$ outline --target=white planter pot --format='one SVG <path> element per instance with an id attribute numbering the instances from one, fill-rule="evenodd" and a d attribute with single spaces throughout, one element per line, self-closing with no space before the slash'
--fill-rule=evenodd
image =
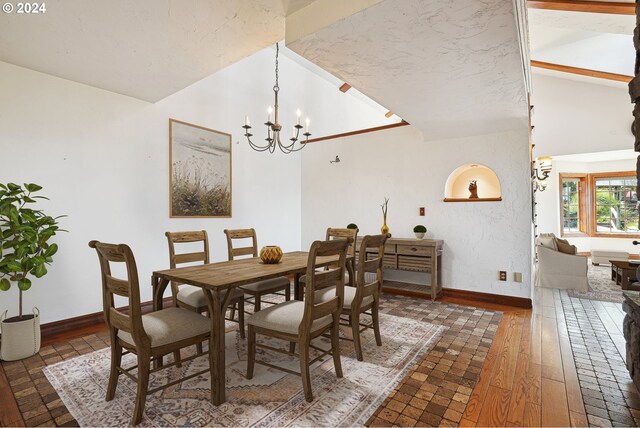
<path id="1" fill-rule="evenodd" d="M 35 354 L 39 351 L 41 342 L 41 336 L 39 310 L 34 308 L 32 318 L 19 321 L 11 321 L 7 322 L 6 318 L 7 310 L 0 318 L 0 360 L 9 361 L 18 360 L 29 357 Z"/>
<path id="2" fill-rule="evenodd" d="M 423 239 L 425 235 L 425 233 L 414 232 L 415 235 L 417 239 Z"/>

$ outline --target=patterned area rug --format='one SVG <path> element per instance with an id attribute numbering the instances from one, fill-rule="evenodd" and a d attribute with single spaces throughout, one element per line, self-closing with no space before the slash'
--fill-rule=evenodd
<path id="1" fill-rule="evenodd" d="M 593 266 L 589 260 L 588 269 L 588 275 L 589 291 L 582 291 L 571 289 L 567 290 L 567 294 L 571 297 L 592 300 L 607 301 L 617 303 L 622 303 L 624 299 L 623 293 L 621 287 L 611 280 L 611 265 L 605 265 Z M 630 291 L 624 291 L 630 294 L 639 294 L 638 292 Z"/>
<path id="2" fill-rule="evenodd" d="M 227 391 L 227 402 L 217 408 L 210 403 L 209 375 L 205 374 L 185 382 L 148 396 L 142 426 L 362 426 L 410 369 L 435 343 L 446 328 L 421 321 L 381 313 L 380 318 L 383 346 L 377 347 L 371 331 L 363 333 L 363 350 L 365 361 L 357 362 L 351 342 L 341 340 L 341 356 L 344 378 L 336 378 L 331 357 L 326 357 L 312 367 L 311 375 L 314 400 L 311 404 L 305 401 L 300 377 L 256 364 L 254 379 L 246 380 L 246 340 L 241 340 L 235 330 L 226 333 Z M 120 378 L 115 398 L 110 402 L 103 401 L 109 372 L 110 354 L 108 348 L 45 367 L 43 371 L 71 413 L 81 426 L 129 426 L 136 390 L 134 382 L 124 376 Z M 150 389 L 183 375 L 204 369 L 209 365 L 205 356 L 186 363 L 181 369 L 171 368 L 152 375 Z M 258 349 L 258 358 L 299 371 L 298 358 Z M 258 336 L 259 341 L 281 347 L 285 346 L 282 341 Z M 123 359 L 125 367 L 135 364 L 135 355 L 126 355 Z M 315 342 L 318 346 L 327 347 L 329 341 L 321 337 Z"/>

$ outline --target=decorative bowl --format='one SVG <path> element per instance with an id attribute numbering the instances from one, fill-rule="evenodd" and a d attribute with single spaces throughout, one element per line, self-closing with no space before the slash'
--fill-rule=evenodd
<path id="1" fill-rule="evenodd" d="M 263 263 L 268 264 L 275 264 L 279 263 L 283 255 L 282 249 L 278 246 L 264 246 L 260 251 L 260 257 Z"/>

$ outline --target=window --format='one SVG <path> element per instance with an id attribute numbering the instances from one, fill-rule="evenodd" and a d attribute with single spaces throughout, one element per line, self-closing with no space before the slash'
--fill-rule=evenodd
<path id="1" fill-rule="evenodd" d="M 587 233 L 587 223 L 586 218 L 587 214 L 586 205 L 586 186 L 587 178 L 586 174 L 560 174 L 561 192 L 561 211 L 562 235 L 574 235 Z"/>
<path id="2" fill-rule="evenodd" d="M 637 190 L 637 180 L 634 172 L 592 174 L 591 179 L 592 207 L 592 235 L 626 235 L 639 235 L 638 224 L 639 218 L 636 206 L 638 201 Z"/>
<path id="3" fill-rule="evenodd" d="M 639 223 L 637 185 L 636 171 L 618 172 L 597 173 L 589 174 L 563 173 L 559 174 L 560 188 L 560 210 L 561 232 L 563 236 L 623 237 L 640 237 Z"/>

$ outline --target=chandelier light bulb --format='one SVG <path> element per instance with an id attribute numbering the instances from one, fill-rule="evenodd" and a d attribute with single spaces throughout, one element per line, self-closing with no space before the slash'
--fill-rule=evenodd
<path id="1" fill-rule="evenodd" d="M 250 121 L 247 115 L 245 117 L 245 125 L 248 126 L 250 125 Z"/>
<path id="2" fill-rule="evenodd" d="M 310 120 L 307 116 L 306 121 L 306 131 L 308 134 L 309 130 Z"/>
<path id="3" fill-rule="evenodd" d="M 271 106 L 269 106 L 267 110 L 268 114 L 268 122 L 271 122 L 271 114 L 273 110 Z"/>

